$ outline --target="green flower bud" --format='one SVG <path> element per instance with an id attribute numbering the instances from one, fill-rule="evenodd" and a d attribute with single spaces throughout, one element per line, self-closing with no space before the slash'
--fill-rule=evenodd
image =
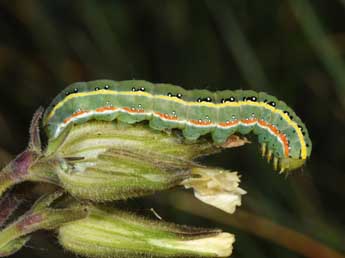
<path id="1" fill-rule="evenodd" d="M 160 221 L 156 222 L 133 215 L 129 213 L 114 209 L 97 207 L 91 207 L 89 216 L 83 219 L 65 224 L 60 227 L 58 231 L 59 241 L 63 247 L 77 254 L 90 257 L 106 257 L 110 258 L 115 257 L 173 257 L 184 256 L 193 257 L 226 257 L 231 255 L 234 236 L 228 233 L 224 233 L 219 230 L 212 230 L 192 228 L 170 224 Z"/>
<path id="2" fill-rule="evenodd" d="M 190 177 L 191 168 L 198 166 L 193 160 L 197 157 L 218 151 L 218 147 L 206 141 L 201 141 L 187 144 L 182 138 L 175 135 L 153 130 L 144 125 L 130 125 L 113 122 L 93 121 L 71 127 L 66 134 L 49 143 L 47 151 L 47 157 L 62 157 L 67 161 L 69 169 L 55 170 L 62 186 L 70 193 L 78 198 L 99 201 L 117 200 L 146 195 L 158 191 L 165 190 L 178 185 L 185 179 Z"/>

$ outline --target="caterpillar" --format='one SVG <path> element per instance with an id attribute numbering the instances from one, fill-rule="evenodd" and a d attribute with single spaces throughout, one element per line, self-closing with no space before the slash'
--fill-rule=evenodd
<path id="1" fill-rule="evenodd" d="M 167 84 L 155 84 L 140 80 L 119 81 L 105 80 L 98 80 L 94 81 L 73 83 L 57 96 L 46 110 L 43 119 L 43 126 L 49 139 L 56 139 L 70 124 L 83 123 L 92 119 L 110 121 L 117 119 L 130 124 L 148 120 L 151 128 L 161 130 L 172 128 L 181 129 L 184 137 L 189 140 L 196 140 L 202 135 L 210 133 L 213 141 L 217 144 L 223 144 L 233 133 L 247 134 L 251 132 L 257 135 L 263 155 L 267 155 L 268 161 L 273 157 L 275 168 L 279 167 L 281 172 L 293 170 L 302 166 L 311 153 L 312 145 L 308 132 L 303 122 L 287 104 L 266 93 L 249 90 L 228 90 L 212 92 L 205 90 L 186 90 L 178 86 Z"/>

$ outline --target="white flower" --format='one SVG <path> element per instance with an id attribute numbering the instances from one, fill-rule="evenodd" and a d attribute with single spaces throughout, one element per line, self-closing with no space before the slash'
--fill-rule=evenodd
<path id="1" fill-rule="evenodd" d="M 228 213 L 234 213 L 236 206 L 241 206 L 241 196 L 247 193 L 239 187 L 240 179 L 237 172 L 233 172 L 225 171 L 220 169 L 200 168 L 193 168 L 192 173 L 192 177 L 187 179 L 182 182 L 182 185 L 186 188 L 193 188 L 195 197 L 203 202 L 218 208 Z"/>

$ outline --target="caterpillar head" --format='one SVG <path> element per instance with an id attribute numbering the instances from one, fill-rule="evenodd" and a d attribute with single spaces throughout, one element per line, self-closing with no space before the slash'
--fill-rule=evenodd
<path id="1" fill-rule="evenodd" d="M 287 158 L 281 158 L 278 165 L 281 173 L 285 171 L 289 171 L 294 170 L 303 166 L 306 160 L 307 159 L 303 159 Z"/>

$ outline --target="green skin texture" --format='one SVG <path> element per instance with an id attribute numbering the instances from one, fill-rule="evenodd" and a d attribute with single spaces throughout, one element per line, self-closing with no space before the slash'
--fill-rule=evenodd
<path id="1" fill-rule="evenodd" d="M 235 97 L 236 101 L 241 101 L 245 98 L 253 96 L 257 98 L 256 102 L 275 102 L 275 108 L 287 112 L 302 130 L 307 148 L 307 157 L 311 155 L 312 144 L 305 126 L 301 120 L 287 104 L 266 93 L 247 90 L 229 90 L 213 92 L 206 90 L 186 90 L 178 86 L 167 84 L 154 84 L 146 81 L 134 80 L 125 81 L 98 80 L 87 82 L 79 82 L 70 85 L 56 97 L 46 111 L 43 120 L 44 127 L 49 138 L 55 138 L 58 126 L 62 124 L 64 120 L 79 110 L 93 110 L 110 105 L 117 108 L 129 108 L 144 109 L 146 114 L 136 114 L 125 112 L 114 112 L 110 114 L 92 114 L 74 121 L 73 123 L 83 123 L 92 119 L 110 121 L 117 119 L 123 122 L 132 123 L 148 120 L 151 128 L 161 130 L 172 128 L 181 129 L 185 138 L 189 140 L 196 140 L 202 135 L 210 133 L 214 142 L 220 144 L 225 142 L 229 136 L 235 133 L 246 134 L 252 132 L 257 135 L 259 143 L 266 143 L 268 150 L 272 151 L 273 156 L 281 160 L 293 160 L 297 162 L 295 167 L 300 166 L 301 145 L 294 128 L 277 113 L 265 108 L 250 105 L 251 101 L 247 101 L 248 105 L 244 104 L 239 107 L 225 107 L 219 108 L 203 106 L 188 106 L 173 101 L 177 97 L 171 97 L 172 101 L 166 99 L 150 98 L 146 96 L 130 95 L 109 95 L 101 94 L 79 97 L 71 99 L 55 112 L 54 116 L 47 120 L 47 116 L 54 107 L 66 97 L 66 92 L 73 94 L 74 90 L 78 88 L 78 93 L 94 91 L 98 89 L 105 89 L 106 85 L 110 91 L 130 91 L 134 88 L 138 90 L 143 87 L 148 94 L 167 96 L 168 92 L 175 96 L 182 93 L 182 100 L 190 102 L 196 102 L 198 98 L 205 99 L 210 96 L 213 103 L 221 103 L 221 99 L 226 99 L 231 96 Z M 277 137 L 273 135 L 267 130 L 256 125 L 248 126 L 238 125 L 230 128 L 200 127 L 189 124 L 163 120 L 159 117 L 151 115 L 154 111 L 172 116 L 176 114 L 179 120 L 210 120 L 215 123 L 231 121 L 233 116 L 238 120 L 255 117 L 277 127 L 280 132 L 285 134 L 289 142 L 290 150 L 290 158 L 284 157 L 284 150 Z M 291 163 L 290 168 L 294 167 Z"/>

